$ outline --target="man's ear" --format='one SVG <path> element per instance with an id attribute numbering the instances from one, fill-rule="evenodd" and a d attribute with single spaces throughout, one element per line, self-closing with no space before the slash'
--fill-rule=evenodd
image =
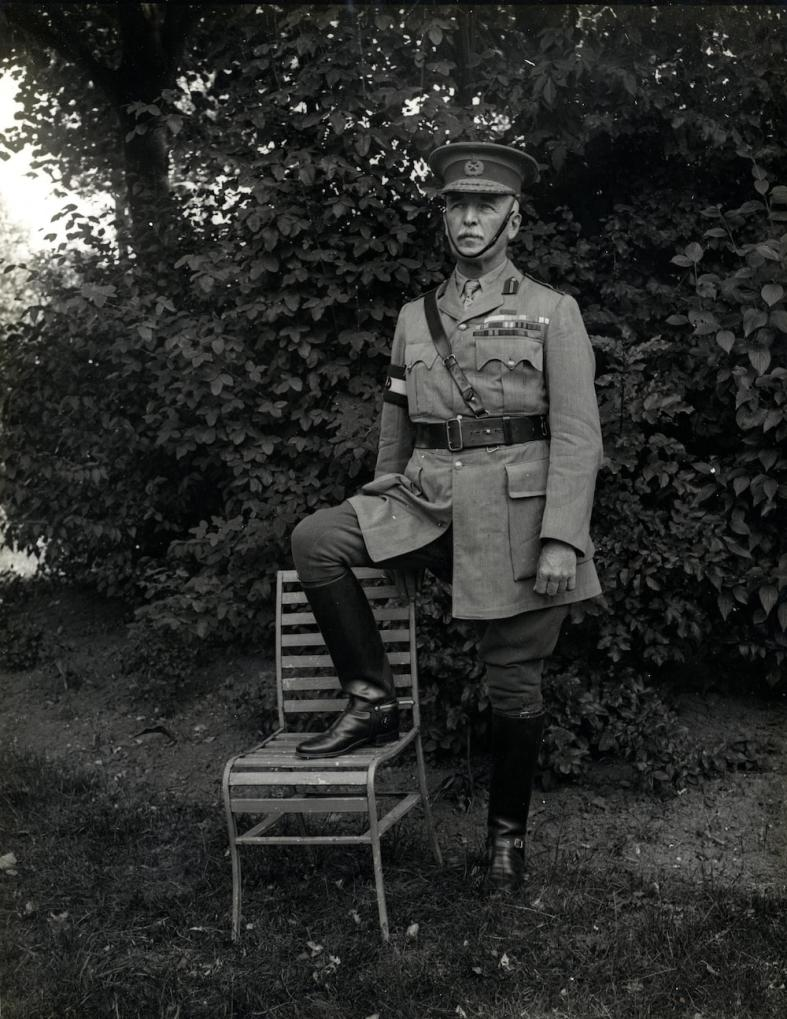
<path id="1" fill-rule="evenodd" d="M 512 213 L 508 223 L 507 234 L 510 240 L 514 239 L 518 233 L 522 223 L 522 215 L 517 201 L 517 209 Z"/>

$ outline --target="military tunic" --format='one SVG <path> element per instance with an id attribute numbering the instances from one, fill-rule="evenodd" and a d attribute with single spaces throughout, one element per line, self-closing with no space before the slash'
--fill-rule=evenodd
<path id="1" fill-rule="evenodd" d="M 374 479 L 351 498 L 371 560 L 378 562 L 425 546 L 453 525 L 453 616 L 462 619 L 501 619 L 526 611 L 582 600 L 600 594 L 589 529 L 595 481 L 602 454 L 592 349 L 575 299 L 525 276 L 508 261 L 490 289 L 466 309 L 460 300 L 453 277 L 439 289 L 437 306 L 453 352 L 489 415 L 548 415 L 551 439 L 490 448 L 428 449 L 414 448 L 414 424 L 472 416 L 434 346 L 425 317 L 423 297 L 404 306 L 398 320 L 391 355 L 391 376 L 404 376 L 407 397 L 388 394 L 383 405 L 378 457 Z M 533 591 L 539 553 L 544 539 L 557 539 L 574 547 L 578 554 L 576 590 L 551 597 Z"/>

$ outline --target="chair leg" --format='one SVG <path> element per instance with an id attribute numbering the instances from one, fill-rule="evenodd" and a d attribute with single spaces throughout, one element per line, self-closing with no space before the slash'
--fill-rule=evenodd
<path id="1" fill-rule="evenodd" d="M 238 941 L 240 934 L 240 926 L 242 899 L 242 881 L 241 864 L 237 841 L 237 825 L 235 816 L 232 810 L 229 786 L 229 778 L 237 756 L 229 760 L 225 767 L 222 785 L 222 791 L 228 830 L 230 854 L 232 870 L 232 941 Z"/>
<path id="2" fill-rule="evenodd" d="M 240 936 L 240 928 L 242 897 L 242 879 L 240 855 L 237 846 L 232 842 L 230 849 L 232 868 L 233 887 L 232 902 L 232 938 L 233 942 L 238 941 Z"/>
<path id="3" fill-rule="evenodd" d="M 436 833 L 431 806 L 426 775 L 424 753 L 419 734 L 415 742 L 418 780 L 427 833 L 436 863 L 439 867 L 443 867 L 443 859 Z"/>
<path id="4" fill-rule="evenodd" d="M 383 941 L 387 943 L 390 937 L 384 882 L 376 800 L 373 775 L 367 787 L 367 805 L 369 826 L 378 910 L 379 922 Z"/>

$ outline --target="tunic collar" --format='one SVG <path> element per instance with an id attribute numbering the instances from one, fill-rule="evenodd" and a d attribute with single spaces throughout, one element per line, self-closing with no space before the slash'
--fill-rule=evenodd
<path id="1" fill-rule="evenodd" d="M 467 278 L 455 268 L 438 298 L 438 307 L 441 312 L 458 321 L 475 318 L 493 311 L 503 303 L 502 287 L 503 281 L 512 275 L 521 280 L 521 274 L 507 258 L 502 264 L 478 279 L 482 289 L 470 306 L 465 308 L 461 299 L 461 291 Z"/>

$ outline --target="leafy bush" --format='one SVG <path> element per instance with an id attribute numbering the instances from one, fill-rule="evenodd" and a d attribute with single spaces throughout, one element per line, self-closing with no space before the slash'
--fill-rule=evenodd
<path id="1" fill-rule="evenodd" d="M 24 615 L 25 583 L 22 577 L 10 572 L 0 572 L 0 667 L 12 670 L 22 670 L 35 667 L 45 655 L 45 636 L 40 627 L 27 620 Z"/>
<path id="2" fill-rule="evenodd" d="M 572 636 L 588 684 L 607 676 L 626 690 L 630 674 L 667 675 L 700 661 L 735 677 L 753 669 L 776 682 L 784 663 L 784 562 L 779 560 L 779 507 L 784 496 L 785 244 L 787 152 L 774 131 L 782 109 L 780 11 L 738 8 L 609 10 L 514 6 L 467 10 L 299 8 L 266 11 L 236 6 L 224 29 L 199 34 L 180 85 L 131 112 L 169 144 L 177 181 L 189 181 L 170 196 L 183 221 L 159 250 L 116 248 L 108 225 L 67 210 L 68 241 L 35 277 L 40 302 L 0 334 L 0 358 L 6 383 L 0 435 L 0 490 L 8 536 L 30 550 L 45 540 L 47 570 L 133 599 L 146 626 L 171 631 L 182 641 L 258 641 L 270 623 L 273 574 L 289 563 L 288 534 L 305 512 L 341 500 L 369 477 L 374 463 L 379 395 L 397 309 L 447 272 L 438 214 L 424 182 L 423 156 L 439 139 L 477 136 L 526 143 L 550 170 L 537 197 L 529 198 L 513 257 L 524 269 L 578 296 L 596 349 L 607 458 L 599 480 L 594 531 L 607 603 L 589 607 Z M 461 745 L 466 725 L 483 728 L 475 626 L 448 622 L 444 590 L 422 602 L 425 690 L 434 747 Z M 68 149 L 81 173 L 93 150 L 74 156 Z"/>

